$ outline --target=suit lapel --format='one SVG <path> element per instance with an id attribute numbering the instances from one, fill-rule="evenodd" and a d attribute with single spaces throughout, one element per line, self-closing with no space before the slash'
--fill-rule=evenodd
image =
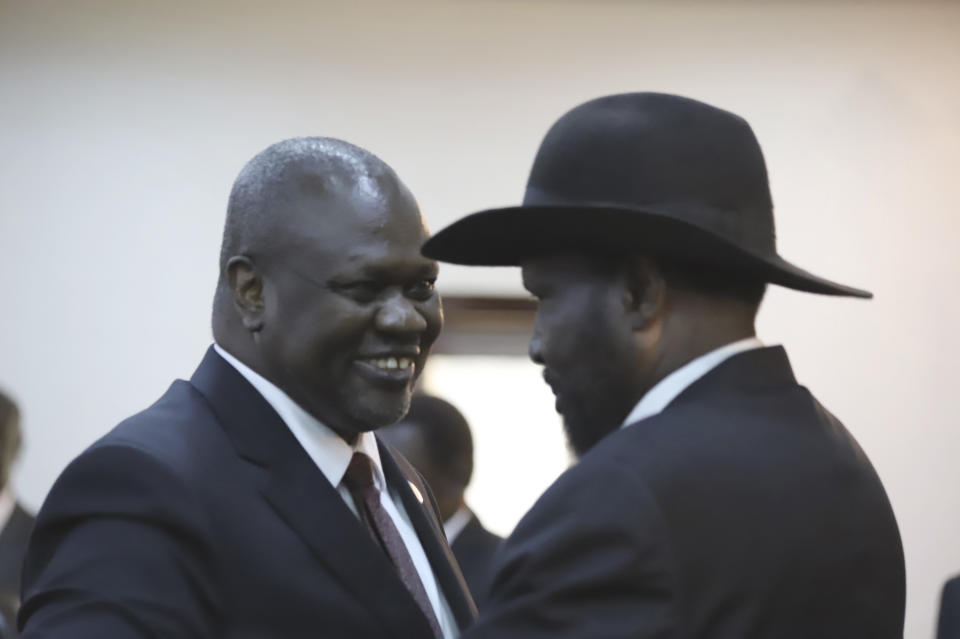
<path id="1" fill-rule="evenodd" d="M 330 573 L 373 614 L 394 637 L 432 637 L 430 626 L 388 559 L 333 487 L 305 452 L 277 414 L 247 380 L 211 348 L 190 381 L 209 402 L 240 457 L 248 463 L 261 493 L 280 517 L 298 536 Z"/>
<path id="2" fill-rule="evenodd" d="M 434 574 L 450 606 L 458 625 L 462 631 L 477 619 L 477 610 L 454 556 L 447 542 L 432 494 L 417 472 L 397 451 L 378 438 L 378 445 L 381 455 L 381 460 L 388 485 L 400 495 L 402 502 L 427 556 Z M 414 494 L 414 487 L 420 498 Z"/>

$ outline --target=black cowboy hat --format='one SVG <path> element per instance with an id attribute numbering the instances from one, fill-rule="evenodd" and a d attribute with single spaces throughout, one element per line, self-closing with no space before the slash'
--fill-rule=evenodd
<path id="1" fill-rule="evenodd" d="M 748 123 L 739 116 L 692 99 L 659 93 L 628 93 L 596 98 L 569 111 L 547 132 L 534 161 L 522 205 L 473 213 L 440 231 L 423 245 L 423 255 L 447 262 L 470 265 L 516 265 L 533 256 L 567 250 L 610 252 L 638 251 L 695 264 L 814 293 L 871 298 L 871 293 L 820 278 L 784 260 L 776 251 L 772 203 L 762 151 Z"/>

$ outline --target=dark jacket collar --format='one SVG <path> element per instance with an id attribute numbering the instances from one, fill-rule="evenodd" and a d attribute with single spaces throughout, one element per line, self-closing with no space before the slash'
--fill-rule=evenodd
<path id="1" fill-rule="evenodd" d="M 283 421 L 264 398 L 239 371 L 217 354 L 211 345 L 190 381 L 207 400 L 240 456 L 258 465 L 264 466 L 289 457 L 294 449 L 300 451 L 300 456 L 309 459 Z"/>
<path id="2" fill-rule="evenodd" d="M 754 349 L 733 355 L 705 374 L 677 395 L 665 410 L 691 402 L 698 402 L 709 396 L 721 393 L 749 393 L 788 386 L 796 386 L 797 382 L 785 350 L 781 345 Z"/>

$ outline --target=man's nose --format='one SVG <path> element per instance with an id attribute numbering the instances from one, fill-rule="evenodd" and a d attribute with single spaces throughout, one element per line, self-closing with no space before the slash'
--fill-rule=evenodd
<path id="1" fill-rule="evenodd" d="M 417 333 L 425 331 L 428 323 L 413 301 L 401 294 L 397 294 L 390 297 L 383 303 L 376 315 L 376 326 L 378 330 L 386 332 Z"/>

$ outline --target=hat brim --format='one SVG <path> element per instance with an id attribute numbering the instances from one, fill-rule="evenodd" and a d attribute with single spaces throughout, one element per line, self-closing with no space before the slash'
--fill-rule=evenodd
<path id="1" fill-rule="evenodd" d="M 872 299 L 872 293 L 825 279 L 796 266 L 774 253 L 767 255 L 757 254 L 703 228 L 656 212 L 610 207 L 589 207 L 589 215 L 584 215 L 584 207 L 518 206 L 481 211 L 468 216 L 441 230 L 423 245 L 422 252 L 427 257 L 454 264 L 485 266 L 519 266 L 524 261 L 539 255 L 568 251 L 584 251 L 604 253 L 642 252 L 657 256 L 677 258 L 711 267 L 718 267 L 796 290 L 827 295 Z"/>

